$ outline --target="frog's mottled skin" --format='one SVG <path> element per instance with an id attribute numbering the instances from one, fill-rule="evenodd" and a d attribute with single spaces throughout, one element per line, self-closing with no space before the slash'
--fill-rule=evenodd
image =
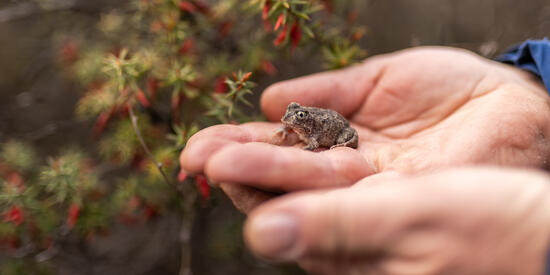
<path id="1" fill-rule="evenodd" d="M 293 102 L 288 105 L 286 112 L 281 120 L 284 126 L 278 131 L 283 133 L 283 139 L 285 139 L 288 132 L 291 128 L 297 134 L 300 140 L 307 144 L 304 149 L 309 150 L 313 150 L 319 147 L 330 147 L 331 149 L 336 147 L 345 146 L 353 148 L 357 148 L 358 144 L 358 135 L 355 129 L 351 128 L 348 121 L 341 115 L 334 110 L 301 106 L 297 103 Z"/>

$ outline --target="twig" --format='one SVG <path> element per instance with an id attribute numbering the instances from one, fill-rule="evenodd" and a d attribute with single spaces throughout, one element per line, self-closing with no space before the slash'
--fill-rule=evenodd
<path id="1" fill-rule="evenodd" d="M 142 134 L 139 128 L 137 121 L 138 119 L 133 110 L 133 105 L 132 107 L 129 103 L 129 113 L 133 128 L 137 136 L 142 147 L 150 159 L 156 166 L 158 170 L 161 174 L 165 182 L 169 185 L 175 188 L 181 195 L 185 195 L 174 183 L 170 181 L 168 177 L 164 171 L 162 163 L 158 162 L 153 155 L 148 147 L 145 142 Z"/>
<path id="2" fill-rule="evenodd" d="M 195 216 L 193 207 L 195 203 L 196 197 L 196 193 L 193 193 L 194 195 L 188 197 L 184 204 L 184 209 L 187 213 L 183 217 L 180 232 L 181 251 L 180 266 L 179 275 L 193 275 L 191 267 L 191 259 L 192 255 L 191 238 L 192 230 Z"/>

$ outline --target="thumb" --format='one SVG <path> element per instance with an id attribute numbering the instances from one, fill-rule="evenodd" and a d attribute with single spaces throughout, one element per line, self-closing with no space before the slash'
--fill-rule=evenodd
<path id="1" fill-rule="evenodd" d="M 327 192 L 303 193 L 287 195 L 264 204 L 251 213 L 250 217 L 245 226 L 245 240 L 250 249 L 257 255 L 271 260 L 286 261 L 297 260 L 313 256 L 318 257 L 335 255 L 339 257 L 352 257 L 371 256 L 380 252 L 399 228 L 404 226 L 414 218 L 411 212 L 418 208 L 406 206 L 417 205 L 421 197 L 413 188 L 409 188 L 410 184 L 394 184 L 387 183 L 380 185 L 366 185 Z"/>
<path id="2" fill-rule="evenodd" d="M 262 95 L 261 100 L 261 108 L 269 120 L 273 121 L 277 121 L 281 118 L 290 102 L 297 102 L 303 105 L 332 109 L 340 113 L 345 116 L 348 116 L 360 108 L 370 91 L 375 86 L 380 74 L 382 73 L 385 59 L 384 56 L 370 57 L 363 63 L 348 68 L 335 71 L 324 72 L 276 83 L 267 88 Z"/>

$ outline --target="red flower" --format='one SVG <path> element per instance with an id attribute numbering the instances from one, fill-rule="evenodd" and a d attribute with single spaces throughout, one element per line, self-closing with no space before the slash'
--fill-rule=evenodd
<path id="1" fill-rule="evenodd" d="M 143 107 L 148 108 L 150 107 L 150 103 L 142 89 L 141 91 L 141 89 L 137 91 L 135 95 L 137 100 L 138 100 Z"/>
<path id="2" fill-rule="evenodd" d="M 290 33 L 291 42 L 292 44 L 292 49 L 295 49 L 299 44 L 301 40 L 302 35 L 300 27 L 298 23 L 296 21 L 292 26 Z"/>
<path id="3" fill-rule="evenodd" d="M 24 215 L 23 211 L 19 206 L 15 205 L 13 205 L 9 210 L 4 213 L 4 217 L 3 221 L 6 222 L 12 222 L 17 226 L 19 226 L 24 220 Z"/>
<path id="4" fill-rule="evenodd" d="M 74 228 L 75 225 L 78 219 L 80 212 L 81 209 L 80 206 L 74 203 L 70 205 L 66 222 L 70 229 Z"/>
<path id="5" fill-rule="evenodd" d="M 192 3 L 188 1 L 181 1 L 179 4 L 179 6 L 180 10 L 191 13 L 195 13 L 197 10 L 196 6 Z"/>
<path id="6" fill-rule="evenodd" d="M 226 82 L 225 84 L 226 78 L 225 76 L 221 76 L 216 79 L 215 87 L 214 92 L 220 94 L 226 94 L 229 89 L 229 88 Z"/>
<path id="7" fill-rule="evenodd" d="M 281 43 L 285 41 L 287 34 L 287 27 L 286 24 L 279 34 L 275 40 L 273 42 L 275 46 L 279 46 Z"/>
<path id="8" fill-rule="evenodd" d="M 199 192 L 204 199 L 208 199 L 210 195 L 210 187 L 206 178 L 204 175 L 196 175 L 195 178 L 196 184 L 199 191 Z"/>
<path id="9" fill-rule="evenodd" d="M 278 18 L 276 22 L 274 27 L 274 31 L 278 30 L 283 24 L 284 20 L 284 13 L 281 13 Z"/>
<path id="10" fill-rule="evenodd" d="M 182 171 L 181 169 L 178 175 L 178 182 L 180 182 L 180 183 L 184 181 L 185 181 L 185 180 L 187 177 L 188 176 L 186 172 L 182 169 Z"/>

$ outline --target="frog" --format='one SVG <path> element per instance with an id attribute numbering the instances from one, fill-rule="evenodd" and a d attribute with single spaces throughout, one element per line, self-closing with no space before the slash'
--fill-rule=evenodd
<path id="1" fill-rule="evenodd" d="M 356 149 L 358 146 L 358 134 L 356 130 L 350 126 L 350 124 L 346 118 L 334 110 L 315 107 L 302 106 L 295 102 L 291 102 L 287 107 L 285 114 L 281 118 L 283 126 L 276 131 L 276 135 L 282 134 L 282 140 L 286 139 L 290 131 L 295 132 L 300 140 L 305 143 L 303 149 L 312 151 L 320 147 L 327 147 L 331 149 L 339 147 L 348 147 Z"/>

